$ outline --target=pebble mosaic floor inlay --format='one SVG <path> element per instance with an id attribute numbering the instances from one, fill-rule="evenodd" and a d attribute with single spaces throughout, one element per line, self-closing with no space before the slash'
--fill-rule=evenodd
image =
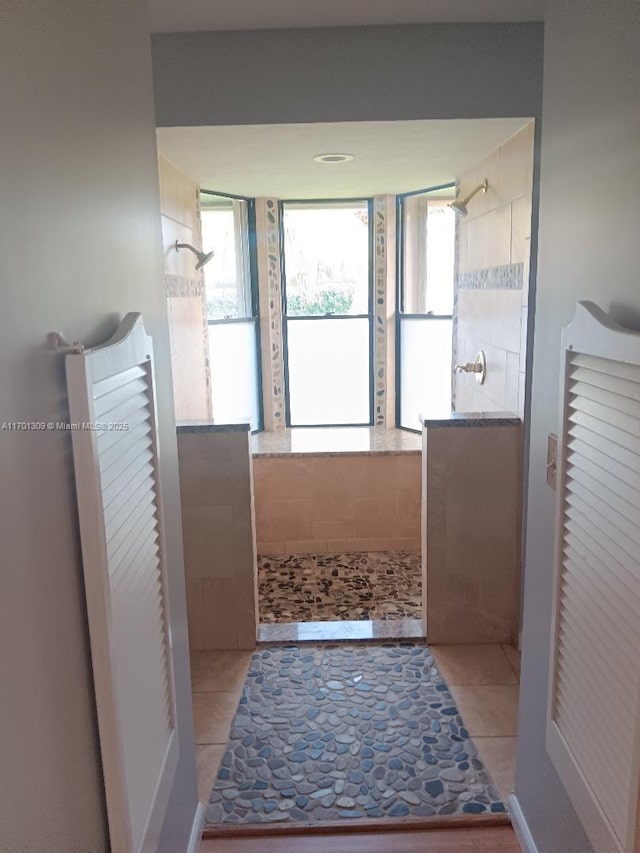
<path id="1" fill-rule="evenodd" d="M 261 623 L 272 623 L 335 620 L 386 620 L 420 618 L 422 610 L 421 558 L 418 552 L 355 552 L 337 554 L 270 556 L 258 557 L 259 615 Z"/>
<path id="2" fill-rule="evenodd" d="M 426 644 L 403 643 L 313 644 L 259 647 L 254 655 L 206 813 L 207 826 L 283 822 L 333 822 L 355 818 L 428 818 L 437 815 L 502 813 L 506 810 L 470 739 L 450 693 Z"/>

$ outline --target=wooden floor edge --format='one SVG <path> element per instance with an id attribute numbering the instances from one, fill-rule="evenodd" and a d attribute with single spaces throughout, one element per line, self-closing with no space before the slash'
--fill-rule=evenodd
<path id="1" fill-rule="evenodd" d="M 507 812 L 483 815 L 471 815 L 434 816 L 430 818 L 360 818 L 338 821 L 325 821 L 312 823 L 296 822 L 273 824 L 269 823 L 249 824 L 221 824 L 204 827 L 202 834 L 202 839 L 303 835 L 327 835 L 335 833 L 422 831 L 450 829 L 473 829 L 483 827 L 496 827 L 511 826 L 511 821 Z"/>

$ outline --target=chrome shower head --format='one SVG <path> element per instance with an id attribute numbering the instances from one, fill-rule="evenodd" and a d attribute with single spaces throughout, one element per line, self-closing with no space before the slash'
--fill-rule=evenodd
<path id="1" fill-rule="evenodd" d="M 475 189 L 464 198 L 453 202 L 449 206 L 453 211 L 457 215 L 464 217 L 468 216 L 468 210 L 467 206 L 470 200 L 479 192 L 486 193 L 488 186 L 488 180 L 485 178 L 482 183 L 478 185 Z"/>
<path id="2" fill-rule="evenodd" d="M 201 270 L 211 259 L 214 255 L 214 250 L 206 253 L 189 244 L 176 241 L 175 246 L 175 250 L 178 251 L 181 249 L 188 249 L 197 256 L 196 270 Z"/>

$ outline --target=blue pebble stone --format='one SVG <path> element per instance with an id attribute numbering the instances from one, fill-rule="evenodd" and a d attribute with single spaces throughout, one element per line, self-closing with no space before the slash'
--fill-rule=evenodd
<path id="1" fill-rule="evenodd" d="M 364 780 L 364 774 L 360 771 L 356 770 L 348 771 L 347 777 L 349 781 L 355 784 L 361 784 Z"/>
<path id="2" fill-rule="evenodd" d="M 246 747 L 251 745 L 252 744 L 254 740 L 253 735 L 249 734 L 244 737 L 242 741 L 242 745 Z"/>
<path id="3" fill-rule="evenodd" d="M 299 752 L 293 752 L 289 757 L 290 761 L 298 763 L 306 762 L 307 758 L 307 754 L 303 752 L 297 751 Z"/>
<path id="4" fill-rule="evenodd" d="M 468 731 L 463 727 L 461 727 L 459 731 L 460 736 L 464 739 L 468 739 L 469 737 Z"/>
<path id="5" fill-rule="evenodd" d="M 452 716 L 457 714 L 457 709 L 454 707 L 448 707 L 443 709 L 442 709 L 441 713 L 446 714 L 444 715 Z"/>
<path id="6" fill-rule="evenodd" d="M 296 797 L 295 801 L 297 806 L 302 809 L 306 807 L 308 802 L 308 798 L 305 796 L 299 795 L 301 796 Z"/>
<path id="7" fill-rule="evenodd" d="M 285 789 L 281 791 L 281 795 L 286 798 L 289 798 L 294 796 L 295 795 L 295 791 L 296 790 L 288 788 L 290 789 Z"/>
<path id="8" fill-rule="evenodd" d="M 322 749 L 312 749 L 310 754 L 312 759 L 316 760 L 320 758 L 324 750 Z"/>
<path id="9" fill-rule="evenodd" d="M 387 729 L 387 725 L 384 721 L 378 721 L 374 723 L 374 729 L 379 731 L 383 731 Z"/>
<path id="10" fill-rule="evenodd" d="M 254 812 L 258 812 L 260 811 L 262 807 L 263 801 L 261 798 L 256 798 L 252 800 L 252 808 Z"/>
<path id="11" fill-rule="evenodd" d="M 349 709 L 349 716 L 350 716 L 355 719 L 359 718 L 359 714 L 358 710 L 354 709 Z"/>
<path id="12" fill-rule="evenodd" d="M 338 744 L 337 747 L 337 753 L 340 754 L 344 754 L 348 752 L 348 745 L 344 744 Z"/>
<path id="13" fill-rule="evenodd" d="M 218 773 L 218 778 L 223 780 L 227 780 L 230 779 L 230 773 L 229 769 L 225 768 L 221 768 Z"/>
<path id="14" fill-rule="evenodd" d="M 444 788 L 443 783 L 439 780 L 431 780 L 424 783 L 425 791 L 431 796 L 435 798 L 444 792 Z"/>
<path id="15" fill-rule="evenodd" d="M 381 744 L 374 744 L 374 749 L 381 752 L 388 752 L 391 750 L 391 746 L 388 744 L 385 743 Z"/>
<path id="16" fill-rule="evenodd" d="M 362 768 L 365 773 L 370 771 L 373 767 L 373 761 L 370 759 L 363 759 L 361 763 Z"/>
<path id="17" fill-rule="evenodd" d="M 277 807 L 277 805 L 276 801 L 272 800 L 266 800 L 264 804 L 264 806 L 265 812 L 270 813 L 274 811 Z"/>
<path id="18" fill-rule="evenodd" d="M 396 757 L 392 757 L 388 763 L 388 767 L 393 770 L 401 770 L 403 765 L 401 760 Z"/>
<path id="19" fill-rule="evenodd" d="M 270 758 L 272 754 L 272 750 L 268 747 L 264 747 L 258 752 L 259 756 L 266 759 Z"/>
<path id="20" fill-rule="evenodd" d="M 373 748 L 372 750 L 370 746 L 366 746 L 362 748 L 361 753 L 362 758 L 368 759 L 373 757 L 374 753 Z"/>
<path id="21" fill-rule="evenodd" d="M 448 688 L 446 684 L 438 684 L 435 689 L 439 692 L 446 692 Z"/>
<path id="22" fill-rule="evenodd" d="M 423 742 L 429 744 L 433 744 L 437 743 L 437 738 L 430 736 L 423 736 Z"/>
<path id="23" fill-rule="evenodd" d="M 482 804 L 478 803 L 471 802 L 463 804 L 463 812 L 475 814 L 479 814 L 486 811 L 486 806 Z"/>
<path id="24" fill-rule="evenodd" d="M 424 760 L 425 760 L 427 764 L 434 765 L 438 763 L 436 757 L 431 754 L 425 754 L 424 756 Z"/>
<path id="25" fill-rule="evenodd" d="M 371 817 L 382 817 L 384 816 L 384 812 L 379 808 L 376 808 L 368 810 L 368 816 Z"/>
<path id="26" fill-rule="evenodd" d="M 253 789 L 258 790 L 263 790 L 267 789 L 268 785 L 267 781 L 261 780 L 256 780 L 253 784 Z"/>
<path id="27" fill-rule="evenodd" d="M 439 722 L 440 721 L 434 720 L 431 723 L 431 727 L 433 731 L 438 733 L 441 732 L 441 726 Z"/>
<path id="28" fill-rule="evenodd" d="M 458 766 L 460 770 L 465 770 L 469 769 L 469 763 L 467 762 L 460 762 Z"/>
<path id="29" fill-rule="evenodd" d="M 407 805 L 403 803 L 398 803 L 392 807 L 389 812 L 389 815 L 393 817 L 398 817 L 405 816 L 409 814 L 409 809 Z"/>
<path id="30" fill-rule="evenodd" d="M 234 807 L 232 802 L 230 801 L 225 800 L 222 804 L 224 809 L 227 813 L 231 813 L 233 811 Z"/>
<path id="31" fill-rule="evenodd" d="M 494 802 L 496 803 L 492 803 L 490 808 L 491 812 L 497 813 L 501 813 L 506 811 L 505 806 L 502 802 Z"/>

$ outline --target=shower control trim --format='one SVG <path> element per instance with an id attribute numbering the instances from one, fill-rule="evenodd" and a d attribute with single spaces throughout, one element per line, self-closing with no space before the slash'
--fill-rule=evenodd
<path id="1" fill-rule="evenodd" d="M 454 373 L 470 373 L 475 374 L 476 380 L 479 384 L 484 384 L 486 377 L 486 353 L 482 350 L 477 353 L 477 354 L 474 362 L 459 363 L 454 366 Z"/>

